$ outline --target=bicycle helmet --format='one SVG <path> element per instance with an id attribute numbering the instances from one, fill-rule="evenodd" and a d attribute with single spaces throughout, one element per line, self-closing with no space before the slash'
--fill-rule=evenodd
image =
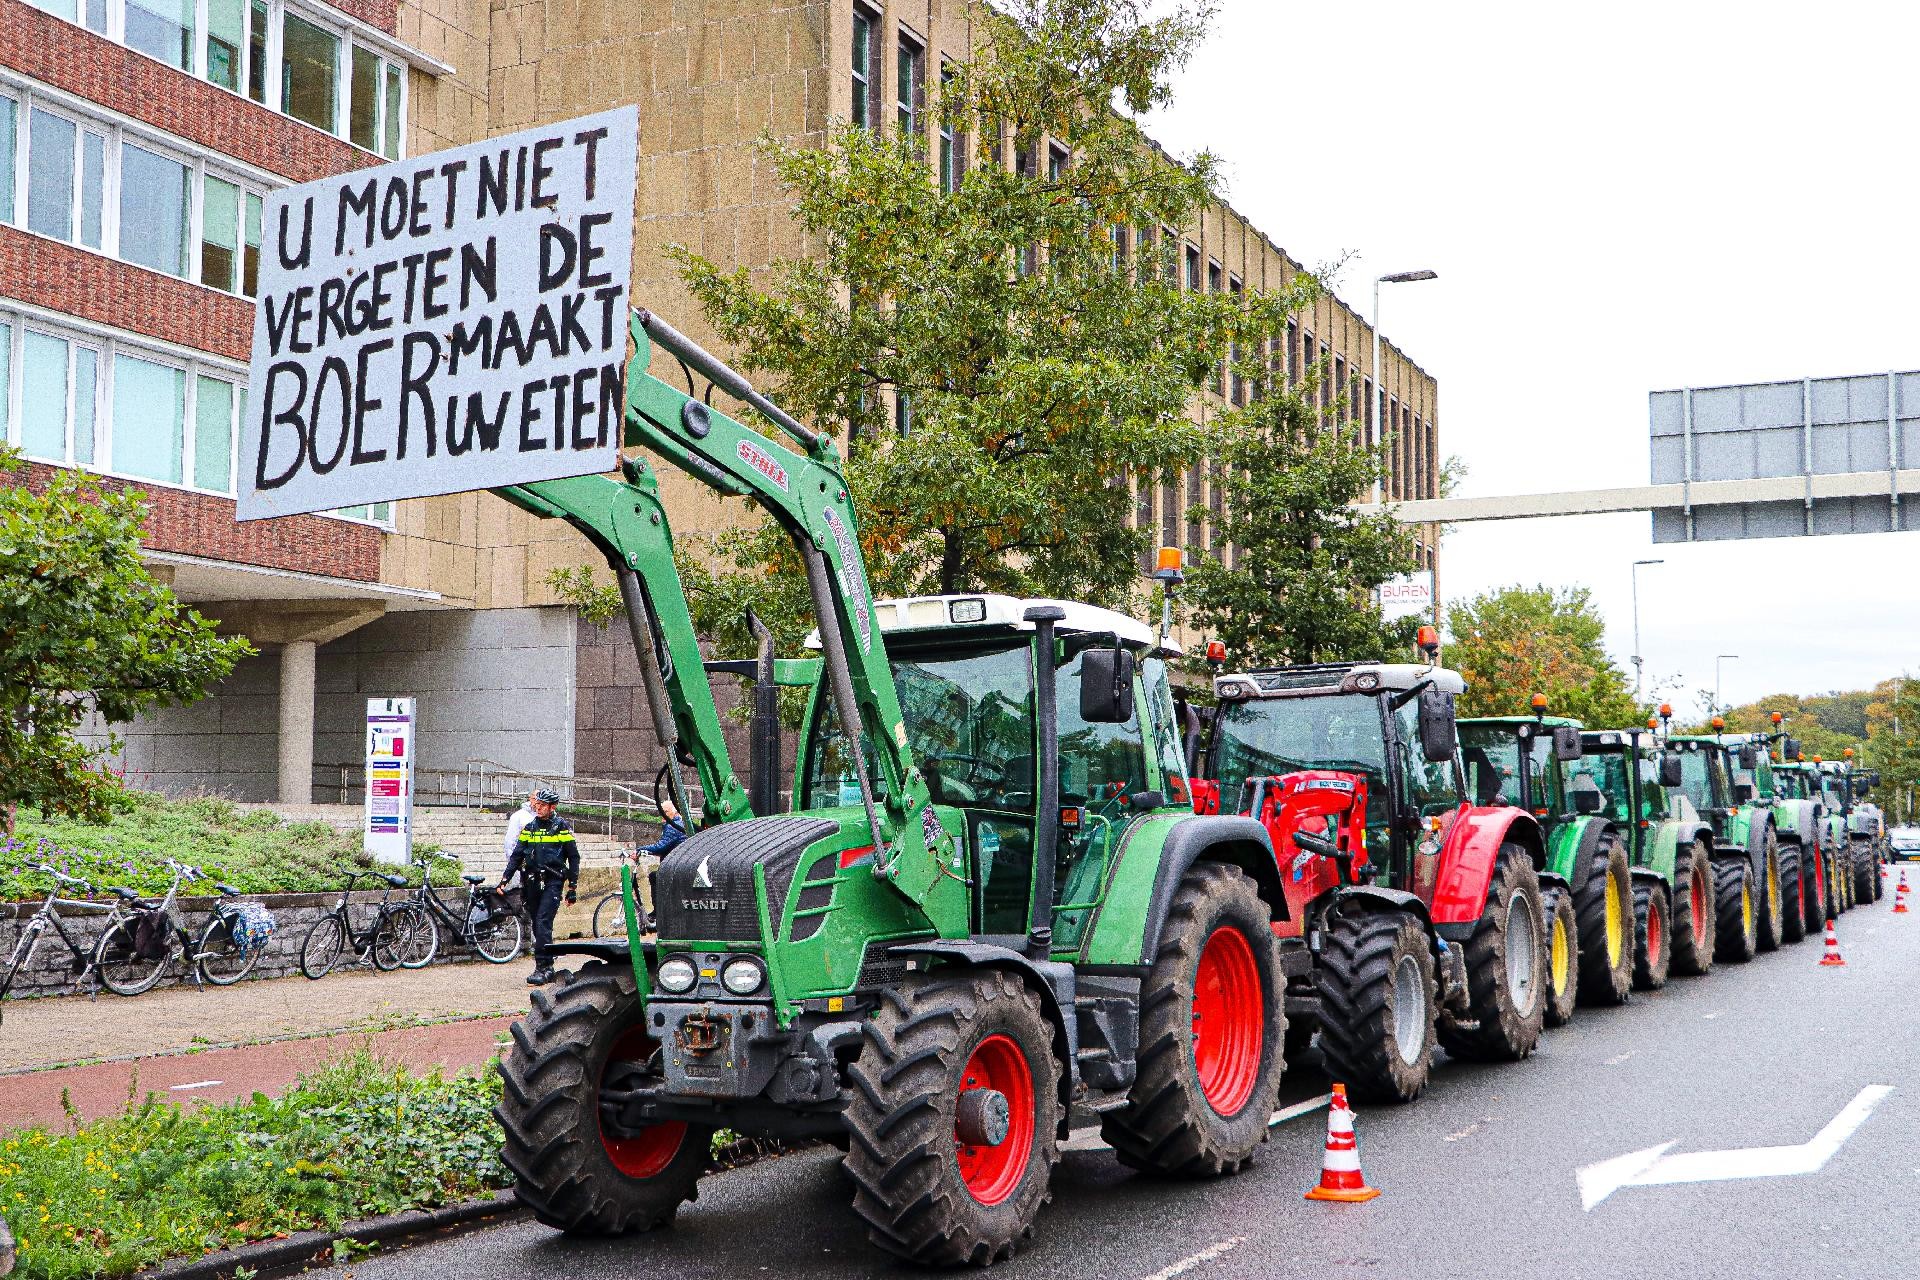
<path id="1" fill-rule="evenodd" d="M 561 797 L 555 789 L 543 787 L 536 792 L 535 799 L 541 803 L 551 805 L 557 804 Z"/>

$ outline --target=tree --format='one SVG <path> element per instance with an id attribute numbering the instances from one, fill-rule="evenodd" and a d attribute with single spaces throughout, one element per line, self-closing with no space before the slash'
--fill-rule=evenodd
<path id="1" fill-rule="evenodd" d="M 0 472 L 13 481 L 0 486 L 0 796 L 9 832 L 18 805 L 98 820 L 123 799 L 122 783 L 101 765 L 119 741 L 84 742 L 78 732 L 89 711 L 115 724 L 154 708 L 193 702 L 253 649 L 244 639 L 218 637 L 212 623 L 179 602 L 169 588 L 154 581 L 140 560 L 140 535 L 146 507 L 133 493 L 108 491 L 81 473 L 56 468 L 42 489 L 27 486 L 18 453 L 0 444 Z"/>
<path id="2" fill-rule="evenodd" d="M 1224 642 L 1231 666 L 1380 658 L 1409 649 L 1419 618 L 1386 623 L 1371 592 L 1386 580 L 1415 568 L 1413 531 L 1388 514 L 1361 514 L 1352 504 L 1365 498 L 1384 470 L 1379 448 L 1367 448 L 1348 427 L 1326 428 L 1313 401 L 1321 368 L 1297 389 L 1256 385 L 1264 392 L 1220 419 L 1217 433 L 1224 498 L 1215 543 L 1234 548 L 1228 557 L 1196 559 L 1187 590 L 1191 622 L 1209 637 Z"/>
<path id="3" fill-rule="evenodd" d="M 1585 588 L 1522 587 L 1517 584 L 1449 605 L 1447 663 L 1466 678 L 1469 690 L 1461 700 L 1462 715 L 1529 715 L 1532 695 L 1545 694 L 1550 714 L 1572 717 L 1593 728 L 1625 728 L 1643 723 L 1648 712 L 1634 702 L 1626 676 L 1603 649 L 1604 623 Z"/>
<path id="4" fill-rule="evenodd" d="M 1216 194 L 1211 156 L 1174 163 L 1144 138 L 1132 117 L 1170 100 L 1169 80 L 1201 39 L 1211 4 L 1187 4 L 1154 18 L 1143 0 L 1023 0 L 1008 6 L 976 6 L 976 56 L 947 70 L 938 110 L 970 146 L 972 162 L 955 183 L 938 182 L 917 138 L 842 124 L 823 147 L 766 138 L 762 148 L 817 256 L 779 263 L 761 275 L 725 271 L 687 246 L 669 247 L 710 323 L 788 411 L 840 434 L 875 590 L 885 595 L 991 589 L 1125 604 L 1149 535 L 1129 528 L 1132 477 L 1180 469 L 1203 456 L 1207 435 L 1186 413 L 1193 394 L 1220 365 L 1241 316 L 1269 305 L 1260 297 L 1181 289 L 1176 245 L 1157 229 L 1188 225 Z M 736 637 L 741 605 L 752 602 L 788 644 L 805 623 L 804 596 L 772 587 L 798 578 L 798 565 L 779 530 L 764 524 L 721 537 L 694 601 L 701 628 L 726 643 Z"/>
<path id="5" fill-rule="evenodd" d="M 1878 684 L 1866 715 L 1867 740 L 1862 756 L 1867 767 L 1880 771 L 1881 780 L 1874 797 L 1888 812 L 1889 822 L 1910 823 L 1916 819 L 1916 787 L 1920 787 L 1920 682 L 1904 676 Z"/>

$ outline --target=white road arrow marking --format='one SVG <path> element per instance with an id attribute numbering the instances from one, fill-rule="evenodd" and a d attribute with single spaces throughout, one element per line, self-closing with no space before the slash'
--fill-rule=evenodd
<path id="1" fill-rule="evenodd" d="M 1878 1102 L 1894 1090 L 1892 1085 L 1872 1085 L 1862 1089 L 1818 1134 L 1805 1144 L 1666 1155 L 1674 1141 L 1585 1166 L 1575 1172 L 1584 1210 L 1590 1211 L 1623 1186 L 1645 1186 L 1800 1175 L 1818 1171 L 1862 1125 Z"/>

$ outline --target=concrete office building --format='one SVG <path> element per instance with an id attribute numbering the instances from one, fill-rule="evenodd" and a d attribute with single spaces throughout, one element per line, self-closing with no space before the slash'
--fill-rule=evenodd
<path id="1" fill-rule="evenodd" d="M 342 766 L 357 766 L 366 696 L 418 695 L 422 765 L 449 769 L 481 757 L 542 776 L 649 776 L 658 763 L 628 644 L 577 621 L 545 587 L 549 570 L 591 558 L 578 534 L 476 492 L 240 525 L 231 518 L 263 194 L 275 187 L 628 103 L 640 104 L 641 132 L 634 297 L 704 338 L 697 311 L 660 247 L 682 241 L 725 264 L 759 267 L 806 251 L 771 171 L 753 145 L 763 131 L 819 141 L 834 117 L 925 132 L 931 157 L 942 154 L 933 113 L 941 62 L 963 55 L 975 35 L 965 0 L 220 0 L 0 0 L 0 422 L 41 479 L 49 466 L 83 467 L 140 490 L 151 504 L 149 562 L 182 596 L 261 649 L 205 702 L 125 728 L 124 769 L 136 784 L 290 802 L 333 797 Z M 1178 234 L 1190 287 L 1235 290 L 1276 286 L 1300 266 L 1235 210 L 1221 205 Z M 1394 446 L 1390 497 L 1433 496 L 1438 465 L 1436 382 L 1390 344 L 1383 345 L 1385 403 Z M 1300 318 L 1284 362 L 1294 372 L 1322 356 L 1370 408 L 1369 329 L 1349 307 L 1330 299 Z M 1141 487 L 1139 519 L 1179 536 L 1187 512 L 1215 501 L 1204 473 Z M 679 532 L 714 529 L 739 514 L 672 474 L 663 479 Z"/>

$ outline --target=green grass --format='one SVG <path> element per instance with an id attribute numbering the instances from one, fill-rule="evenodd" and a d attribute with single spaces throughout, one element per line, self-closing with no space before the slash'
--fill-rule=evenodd
<path id="1" fill-rule="evenodd" d="M 129 808 L 101 825 L 60 818 L 42 820 L 22 812 L 14 839 L 0 843 L 0 902 L 41 897 L 52 885 L 51 879 L 28 868 L 43 862 L 100 886 L 121 885 L 146 894 L 164 893 L 172 879 L 162 862 L 168 857 L 203 868 L 213 880 L 230 883 L 245 893 L 320 892 L 340 887 L 342 865 L 369 865 L 357 833 L 342 833 L 321 822 L 288 822 L 266 810 L 242 811 L 226 800 L 210 797 L 169 800 L 153 794 L 135 792 Z M 444 884 L 458 868 L 440 868 L 435 878 Z"/>
<path id="2" fill-rule="evenodd" d="M 498 1159 L 499 1133 L 490 1109 L 501 1093 L 498 1076 L 489 1069 L 474 1075 L 412 1074 L 362 1048 L 301 1079 L 286 1095 L 208 1106 L 130 1100 L 123 1114 L 56 1133 L 35 1127 L 0 1138 L 0 1207 L 18 1240 L 18 1274 L 28 1280 L 79 1280 L 84 1277 L 121 1276 L 163 1260 L 308 1229 L 337 1229 L 345 1221 L 465 1201 L 508 1185 L 512 1178 Z"/>

